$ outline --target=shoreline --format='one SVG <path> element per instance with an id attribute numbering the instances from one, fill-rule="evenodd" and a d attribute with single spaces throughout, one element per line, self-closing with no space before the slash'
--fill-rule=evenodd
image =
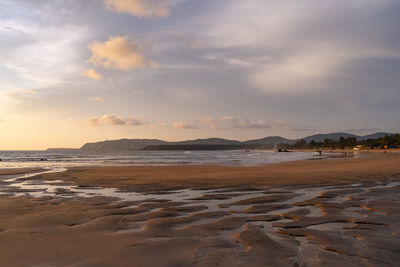
<path id="1" fill-rule="evenodd" d="M 383 149 L 379 148 L 373 149 L 369 149 L 363 148 L 359 150 L 349 149 L 340 149 L 322 148 L 321 150 L 322 152 L 335 153 L 344 153 L 367 154 L 371 153 L 376 154 L 385 154 L 385 150 L 387 155 L 388 154 L 392 154 L 399 155 L 400 153 L 400 148 L 393 148 Z M 289 151 L 298 152 L 316 152 L 320 150 L 316 148 L 314 149 L 303 148 L 305 149 L 297 148 L 299 149 L 288 149 Z"/>
<path id="2" fill-rule="evenodd" d="M 369 182 L 379 180 L 400 180 L 400 156 L 391 154 L 386 156 L 376 155 L 365 157 L 355 158 L 351 157 L 329 158 L 321 160 L 303 160 L 253 166 L 192 165 L 154 166 L 90 166 L 69 168 L 64 172 L 41 174 L 31 178 L 35 180 L 61 180 L 83 186 L 113 187 L 122 190 L 146 191 L 165 190 L 172 190 L 180 188 L 201 189 L 232 187 L 234 188 L 243 187 L 265 188 L 272 187 L 302 185 L 313 185 L 338 184 L 360 182 Z"/>
<path id="3" fill-rule="evenodd" d="M 123 151 L 101 152 L 97 155 L 100 157 L 92 157 L 98 154 L 92 154 L 86 155 L 91 159 L 87 160 L 69 160 L 69 156 L 65 159 L 54 158 L 48 155 L 41 155 L 40 157 L 25 161 L 15 161 L 11 159 L 0 161 L 0 170 L 13 169 L 38 168 L 55 167 L 58 163 L 59 167 L 95 167 L 100 165 L 113 166 L 177 166 L 182 165 L 195 166 L 199 165 L 234 166 L 258 166 L 268 164 L 272 164 L 284 162 L 303 160 L 307 160 L 313 157 L 319 157 L 314 151 L 292 151 L 302 153 L 294 157 L 292 153 L 285 155 L 276 150 L 267 149 L 265 150 L 215 150 L 211 151 L 207 150 L 201 151 L 160 151 L 161 155 L 153 155 L 127 154 Z M 209 160 L 202 160 L 199 158 L 190 158 L 191 153 L 196 154 L 199 152 L 203 153 L 215 152 L 215 154 L 222 153 L 232 153 L 234 157 L 230 161 L 211 157 Z M 171 153 L 175 153 L 180 152 L 180 154 L 189 155 L 189 157 L 182 157 L 168 162 L 168 158 L 163 158 L 164 152 Z M 332 152 L 334 153 L 327 153 L 323 157 L 333 157 L 342 153 Z M 154 160 L 141 161 L 143 156 L 147 158 L 151 157 Z M 275 154 L 278 156 L 269 158 L 270 154 Z M 262 153 L 266 153 L 267 158 L 263 157 Z M 143 151 L 146 152 L 155 152 L 153 151 Z M 224 156 L 232 156 L 228 154 Z M 173 155 L 176 156 L 183 156 L 181 155 Z M 212 157 L 215 155 L 211 153 Z M 258 157 L 259 161 L 256 160 Z"/>

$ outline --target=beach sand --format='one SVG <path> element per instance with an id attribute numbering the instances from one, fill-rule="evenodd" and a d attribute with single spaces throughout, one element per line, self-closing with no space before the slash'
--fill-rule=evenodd
<path id="1" fill-rule="evenodd" d="M 42 170 L 39 168 L 10 168 L 6 169 L 0 169 L 0 175 L 7 175 L 24 174 L 31 173 Z"/>
<path id="2" fill-rule="evenodd" d="M 75 167 L 64 172 L 44 174 L 28 178 L 36 182 L 61 180 L 83 188 L 101 187 L 106 188 L 117 188 L 125 192 L 158 193 L 167 199 L 149 199 L 138 201 L 118 201 L 114 198 L 97 196 L 84 198 L 62 191 L 59 197 L 52 195 L 36 198 L 26 196 L 12 197 L 14 188 L 8 188 L 7 194 L 0 196 L 0 263 L 5 266 L 273 266 L 397 266 L 400 262 L 400 183 L 400 155 L 376 155 L 369 157 L 302 161 L 250 167 L 202 166 Z M 167 198 L 171 190 L 200 189 L 205 191 L 189 202 L 175 201 Z M 10 183 L 2 181 L 0 187 L 7 187 Z M 14 171 L 8 170 L 0 173 L 10 175 Z M 210 208 L 214 202 L 219 204 Z"/>
<path id="3" fill-rule="evenodd" d="M 210 188 L 233 187 L 244 187 L 267 188 L 273 186 L 306 185 L 314 185 L 348 183 L 389 179 L 394 175 L 400 174 L 400 156 L 396 155 L 388 156 L 372 155 L 368 157 L 356 158 L 338 158 L 322 160 L 310 160 L 246 167 L 239 166 L 235 167 L 227 166 L 152 166 L 82 167 L 72 168 L 68 171 L 56 174 L 39 175 L 35 179 L 72 181 L 80 185 L 89 186 L 114 187 L 126 190 L 144 191 L 155 190 L 169 190 L 179 188 Z"/>

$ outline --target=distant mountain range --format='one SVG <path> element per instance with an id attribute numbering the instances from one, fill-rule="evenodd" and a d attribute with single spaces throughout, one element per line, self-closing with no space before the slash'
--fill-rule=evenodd
<path id="1" fill-rule="evenodd" d="M 138 150 L 219 150 L 242 149 L 271 149 L 280 143 L 285 143 L 292 144 L 299 140 L 305 139 L 308 143 L 313 140 L 317 142 L 322 142 L 326 139 L 337 140 L 341 137 L 355 137 L 359 141 L 378 138 L 392 134 L 381 132 L 364 136 L 360 136 L 352 134 L 337 132 L 339 133 L 319 134 L 297 139 L 288 139 L 278 136 L 272 136 L 259 139 L 244 141 L 231 140 L 218 138 L 199 139 L 176 142 L 171 142 L 155 139 L 131 139 L 109 140 L 85 144 L 79 149 L 86 151 L 115 151 Z"/>

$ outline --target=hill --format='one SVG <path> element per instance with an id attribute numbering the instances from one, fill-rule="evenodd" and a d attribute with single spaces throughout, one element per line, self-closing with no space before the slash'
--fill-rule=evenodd
<path id="1" fill-rule="evenodd" d="M 303 139 L 308 142 L 313 140 L 316 142 L 322 142 L 326 139 L 337 141 L 341 137 L 355 137 L 359 141 L 378 138 L 391 134 L 381 132 L 363 136 L 358 136 L 353 134 L 338 132 L 339 133 L 319 134 L 309 136 L 299 139 L 289 139 L 278 136 L 271 136 L 258 139 L 243 141 L 231 140 L 219 138 L 198 139 L 192 140 L 188 140 L 176 142 L 171 142 L 155 139 L 131 139 L 109 140 L 84 144 L 80 149 L 87 151 L 116 151 L 139 150 L 220 150 L 243 149 L 272 149 L 279 144 L 294 144 L 295 142 Z"/>
<path id="2" fill-rule="evenodd" d="M 81 150 L 92 151 L 115 151 L 134 150 L 138 150 L 142 149 L 147 146 L 152 145 L 159 145 L 168 143 L 165 141 L 155 139 L 122 139 L 118 140 L 109 140 L 91 143 L 87 143 L 80 148 Z"/>
<path id="3" fill-rule="evenodd" d="M 242 144 L 255 145 L 269 145 L 273 146 L 280 143 L 292 143 L 296 141 L 294 140 L 287 139 L 279 136 L 269 136 L 271 137 L 267 137 L 259 139 L 250 140 L 242 142 Z"/>
<path id="4" fill-rule="evenodd" d="M 323 134 L 319 134 L 308 136 L 301 139 L 303 139 L 308 142 L 312 141 L 313 140 L 316 142 L 322 142 L 326 139 L 328 139 L 336 141 L 341 137 L 347 138 L 348 137 L 353 137 L 357 139 L 357 141 L 361 141 L 369 139 L 375 139 L 383 137 L 386 135 L 391 135 L 391 133 L 389 133 L 381 132 L 363 136 L 360 136 L 352 134 L 342 132 L 338 132 L 336 133 Z"/>
<path id="5" fill-rule="evenodd" d="M 316 142 L 322 142 L 326 139 L 335 140 L 335 141 L 339 139 L 341 137 L 348 138 L 346 137 L 351 137 L 360 138 L 360 136 L 355 135 L 342 132 L 336 132 L 338 133 L 320 134 L 319 134 L 308 136 L 304 138 L 303 139 L 308 142 L 312 141 L 313 140 Z"/>
<path id="6" fill-rule="evenodd" d="M 179 145 L 238 145 L 242 143 L 240 141 L 224 139 L 220 138 L 209 138 L 207 139 L 203 139 L 189 140 L 177 142 L 170 142 L 170 144 Z"/>

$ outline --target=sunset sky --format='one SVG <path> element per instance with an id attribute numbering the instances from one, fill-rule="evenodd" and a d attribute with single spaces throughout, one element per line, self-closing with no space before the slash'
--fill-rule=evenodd
<path id="1" fill-rule="evenodd" d="M 400 0 L 219 0 L 1 0 L 0 5 L 0 150 L 15 149 L 44 149 L 48 147 L 79 147 L 86 142 L 124 138 L 156 138 L 166 140 L 177 140 L 216 137 L 244 140 L 274 135 L 295 138 L 317 133 L 344 131 L 362 135 L 379 131 L 400 132 Z"/>

